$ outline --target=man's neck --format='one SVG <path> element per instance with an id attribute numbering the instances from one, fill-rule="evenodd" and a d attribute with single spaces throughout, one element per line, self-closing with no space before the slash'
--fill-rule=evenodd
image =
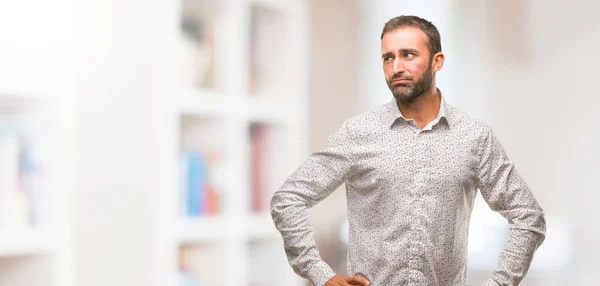
<path id="1" fill-rule="evenodd" d="M 399 108 L 405 118 L 414 120 L 421 130 L 437 117 L 441 104 L 441 98 L 435 85 L 432 85 L 429 89 L 419 96 L 411 100 L 401 101 L 396 101 Z"/>

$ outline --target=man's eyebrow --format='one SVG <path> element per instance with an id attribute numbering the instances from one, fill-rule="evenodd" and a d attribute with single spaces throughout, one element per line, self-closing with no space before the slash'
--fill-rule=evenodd
<path id="1" fill-rule="evenodd" d="M 416 49 L 412 49 L 408 48 L 410 49 L 402 49 L 399 51 L 403 54 L 408 53 L 418 54 L 418 51 Z"/>
<path id="2" fill-rule="evenodd" d="M 390 51 L 385 53 L 382 55 L 382 58 L 392 57 L 393 55 L 394 54 Z"/>
<path id="3" fill-rule="evenodd" d="M 400 54 L 412 53 L 413 54 L 419 54 L 418 50 L 409 48 L 404 48 L 406 49 L 401 49 L 399 50 Z M 395 54 L 391 51 L 389 51 L 383 54 L 382 53 L 382 58 L 392 57 Z"/>

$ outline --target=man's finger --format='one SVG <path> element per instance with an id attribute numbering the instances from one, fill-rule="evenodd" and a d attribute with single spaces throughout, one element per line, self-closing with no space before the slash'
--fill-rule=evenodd
<path id="1" fill-rule="evenodd" d="M 370 285 L 370 281 L 367 279 L 363 277 L 359 276 L 347 276 L 346 278 L 346 282 L 350 283 L 353 285 L 369 286 Z"/>

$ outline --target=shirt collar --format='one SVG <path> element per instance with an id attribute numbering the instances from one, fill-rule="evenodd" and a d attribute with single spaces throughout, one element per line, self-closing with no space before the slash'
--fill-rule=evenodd
<path id="1" fill-rule="evenodd" d="M 407 120 L 403 115 L 398 107 L 395 99 L 392 99 L 387 105 L 385 117 L 385 122 L 390 129 L 396 121 L 400 118 Z M 441 91 L 438 88 L 437 90 L 440 97 L 440 108 L 437 116 L 434 122 L 444 120 L 449 128 L 450 122 L 449 118 L 450 113 L 449 106 L 446 102 Z"/>

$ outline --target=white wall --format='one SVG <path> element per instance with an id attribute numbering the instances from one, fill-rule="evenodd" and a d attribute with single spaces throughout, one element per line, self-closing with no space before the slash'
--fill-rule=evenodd
<path id="1" fill-rule="evenodd" d="M 159 4 L 155 1 L 88 0 L 79 2 L 78 19 L 78 38 L 79 64 L 77 97 L 75 107 L 76 131 L 75 146 L 76 179 L 75 214 L 75 285 L 97 286 L 104 285 L 158 285 L 157 256 L 157 232 L 158 152 L 158 56 Z"/>

